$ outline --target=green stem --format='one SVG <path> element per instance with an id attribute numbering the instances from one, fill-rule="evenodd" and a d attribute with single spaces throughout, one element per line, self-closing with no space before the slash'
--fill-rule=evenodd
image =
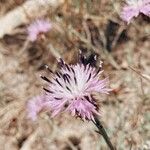
<path id="1" fill-rule="evenodd" d="M 98 129 L 98 133 L 102 135 L 105 141 L 110 149 L 111 150 L 116 150 L 113 146 L 104 128 L 101 123 L 98 119 L 97 117 L 93 118 L 96 120 L 94 121 L 92 121 Z"/>

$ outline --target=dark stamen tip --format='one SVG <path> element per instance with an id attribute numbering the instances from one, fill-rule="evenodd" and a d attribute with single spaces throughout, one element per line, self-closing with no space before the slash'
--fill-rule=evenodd
<path id="1" fill-rule="evenodd" d="M 52 83 L 47 77 L 40 75 L 41 78 L 46 81 L 50 83 Z"/>
<path id="2" fill-rule="evenodd" d="M 70 70 L 70 68 L 67 64 L 65 65 L 69 72 Z"/>
<path id="3" fill-rule="evenodd" d="M 43 87 L 43 91 L 44 90 L 47 92 L 52 94 L 53 92 Z"/>
<path id="4" fill-rule="evenodd" d="M 64 60 L 61 58 L 58 59 L 58 60 L 60 63 L 64 64 Z"/>
<path id="5" fill-rule="evenodd" d="M 73 68 L 71 67 L 72 72 L 75 74 L 75 72 Z"/>
<path id="6" fill-rule="evenodd" d="M 75 84 L 77 84 L 77 80 L 75 76 L 74 77 Z"/>
<path id="7" fill-rule="evenodd" d="M 68 86 L 66 86 L 66 89 L 71 92 L 72 92 Z"/>
<path id="8" fill-rule="evenodd" d="M 62 98 L 54 97 L 54 99 L 58 100 L 62 100 Z"/>
<path id="9" fill-rule="evenodd" d="M 89 97 L 85 95 L 84 98 L 88 101 L 90 101 Z"/>
<path id="10" fill-rule="evenodd" d="M 89 81 L 91 77 L 91 72 L 87 80 L 87 83 Z"/>
<path id="11" fill-rule="evenodd" d="M 69 81 L 70 77 L 68 74 L 63 74 L 63 78 L 66 83 L 66 80 L 69 84 L 70 83 L 70 79 Z"/>
<path id="12" fill-rule="evenodd" d="M 56 75 L 60 78 L 61 78 L 61 74 L 58 72 L 56 72 Z"/>
<path id="13" fill-rule="evenodd" d="M 64 87 L 62 85 L 56 77 L 55 81 L 62 87 Z"/>

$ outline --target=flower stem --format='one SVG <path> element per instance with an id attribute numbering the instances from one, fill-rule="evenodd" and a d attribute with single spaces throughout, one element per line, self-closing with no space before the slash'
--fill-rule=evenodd
<path id="1" fill-rule="evenodd" d="M 93 118 L 96 120 L 92 121 L 98 129 L 98 133 L 102 135 L 105 141 L 110 149 L 111 150 L 116 150 L 113 146 L 104 128 L 101 123 L 98 119 L 97 117 Z"/>

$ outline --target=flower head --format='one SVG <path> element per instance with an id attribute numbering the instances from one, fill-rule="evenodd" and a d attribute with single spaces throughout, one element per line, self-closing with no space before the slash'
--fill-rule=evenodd
<path id="1" fill-rule="evenodd" d="M 28 114 L 28 118 L 31 118 L 32 120 L 36 120 L 37 116 L 37 115 L 44 107 L 45 95 L 40 95 L 42 96 L 37 96 L 33 98 L 28 101 L 27 107 L 28 111 L 27 109 Z"/>
<path id="2" fill-rule="evenodd" d="M 54 73 L 47 67 L 51 75 L 51 80 L 44 76 L 41 76 L 41 78 L 48 82 L 48 87 L 43 89 L 46 91 L 45 98 L 45 100 L 43 106 L 44 107 L 50 108 L 52 112 L 52 116 L 54 116 L 60 113 L 61 112 L 66 111 L 70 112 L 73 116 L 77 116 L 82 118 L 84 120 L 94 120 L 94 115 L 98 115 L 98 105 L 96 101 L 93 97 L 92 94 L 96 92 L 108 94 L 110 90 L 111 89 L 107 88 L 108 82 L 108 78 L 106 78 L 102 80 L 99 79 L 99 77 L 103 71 L 101 69 L 101 62 L 99 68 L 93 67 L 87 61 L 84 56 L 80 55 L 80 63 L 78 63 L 74 65 L 70 65 L 66 64 L 62 59 L 57 60 L 60 67 L 60 70 Z M 96 61 L 96 59 L 94 56 L 94 61 Z"/>
<path id="3" fill-rule="evenodd" d="M 39 35 L 42 34 L 46 33 L 47 32 L 51 29 L 52 26 L 50 22 L 46 20 L 42 19 L 39 19 L 33 22 L 33 23 L 29 25 L 27 29 L 28 35 L 28 39 L 33 42 L 34 41 L 36 41 Z"/>
<path id="4" fill-rule="evenodd" d="M 132 18 L 135 17 L 136 17 L 141 13 L 142 13 L 147 16 L 150 16 L 150 0 L 127 0 L 126 3 L 127 3 L 126 7 L 125 5 L 121 14 L 121 18 L 129 24 L 130 23 Z"/>

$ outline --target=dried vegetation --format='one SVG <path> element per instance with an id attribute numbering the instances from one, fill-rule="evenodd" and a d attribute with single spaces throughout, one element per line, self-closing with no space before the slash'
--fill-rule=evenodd
<path id="1" fill-rule="evenodd" d="M 83 122 L 79 119 L 73 118 L 67 114 L 63 114 L 54 119 L 50 119 L 49 114 L 45 113 L 40 114 L 39 119 L 35 122 L 28 120 L 26 116 L 26 104 L 27 100 L 42 93 L 42 86 L 44 83 L 40 80 L 39 75 L 44 72 L 44 64 L 48 64 L 54 71 L 56 68 L 56 58 L 60 56 L 64 58 L 67 62 L 72 63 L 76 62 L 78 50 L 82 50 L 85 55 L 90 58 L 91 54 L 96 54 L 103 60 L 105 73 L 110 76 L 110 87 L 114 89 L 110 95 L 103 98 L 99 97 L 102 107 L 101 111 L 102 115 L 101 119 L 113 142 L 118 150 L 150 150 L 150 144 L 150 78 L 149 80 L 150 72 L 150 43 L 150 29 L 149 25 L 150 21 L 146 16 L 141 16 L 133 21 L 129 26 L 125 25 L 119 17 L 119 12 L 121 8 L 121 1 L 95 0 L 77 0 L 73 1 L 65 0 L 63 4 L 54 9 L 49 9 L 45 15 L 53 22 L 53 29 L 48 33 L 43 41 L 38 41 L 31 43 L 27 41 L 26 24 L 22 24 L 10 35 L 6 34 L 0 41 L 0 150 L 90 150 L 107 150 L 106 145 L 102 138 L 94 131 L 94 126 L 89 122 Z M 1 1 L 0 2 L 0 16 L 4 18 L 6 14 L 25 2 L 22 0 Z M 141 74 L 145 75 L 143 78 Z"/>

